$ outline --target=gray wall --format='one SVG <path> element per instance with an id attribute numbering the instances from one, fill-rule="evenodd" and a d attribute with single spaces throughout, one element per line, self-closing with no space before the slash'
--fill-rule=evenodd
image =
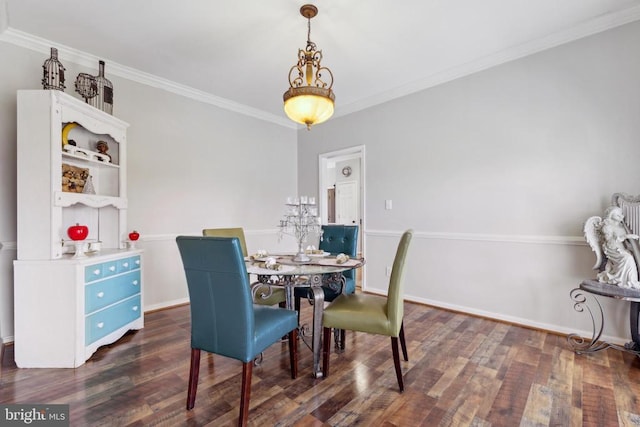
<path id="1" fill-rule="evenodd" d="M 221 226 L 243 226 L 247 232 L 247 242 L 250 249 L 261 248 L 273 250 L 288 242 L 279 242 L 275 228 L 282 213 L 286 197 L 296 193 L 296 132 L 289 128 L 233 112 L 109 74 L 109 64 L 107 60 L 106 75 L 114 84 L 114 115 L 130 123 L 128 135 L 128 225 L 142 234 L 141 247 L 145 249 L 144 305 L 147 310 L 187 301 L 186 283 L 174 241 L 177 234 L 199 234 L 203 228 Z M 0 241 L 3 246 L 0 250 L 0 336 L 5 342 L 13 340 L 13 273 L 12 262 L 16 254 L 16 91 L 20 89 L 41 89 L 42 64 L 48 56 L 48 51 L 38 52 L 0 41 L 0 56 L 4 65 L 0 69 L 0 154 Z M 73 90 L 75 77 L 79 72 L 97 73 L 97 69 L 82 68 L 61 55 L 60 59 L 67 69 L 66 93 L 79 97 Z"/>
<path id="2" fill-rule="evenodd" d="M 417 233 L 411 254 L 406 290 L 408 299 L 559 331 L 586 330 L 589 326 L 586 316 L 574 313 L 568 292 L 584 278 L 592 277 L 593 255 L 582 239 L 582 222 L 591 215 L 602 215 L 614 191 L 640 194 L 640 58 L 636 49 L 640 42 L 640 23 L 634 23 L 486 70 L 367 110 L 331 120 L 309 132 L 300 130 L 298 159 L 300 192 L 315 194 L 319 154 L 359 145 L 366 145 L 365 289 L 377 292 L 386 291 L 385 266 L 390 266 L 400 232 L 412 227 Z M 626 303 L 606 301 L 614 316 L 605 332 L 620 337 L 628 334 Z M 393 210 L 384 210 L 384 199 L 393 199 Z"/>
<path id="3" fill-rule="evenodd" d="M 282 212 L 282 201 L 295 194 L 318 195 L 318 154 L 360 145 L 365 145 L 365 289 L 376 292 L 386 291 L 385 266 L 390 266 L 400 232 L 412 226 L 417 232 L 410 256 L 406 290 L 407 299 L 559 331 L 588 330 L 589 321 L 574 311 L 568 293 L 584 278 L 592 276 L 593 256 L 581 237 L 581 225 L 588 216 L 602 214 L 613 191 L 639 193 L 640 115 L 640 24 L 634 23 L 506 64 L 378 106 L 299 132 L 110 75 L 115 87 L 115 115 L 130 123 L 129 142 L 129 225 L 142 233 L 145 252 L 145 310 L 186 301 L 186 289 L 173 239 L 177 233 L 199 233 L 202 227 L 240 225 L 247 229 L 249 250 L 282 248 L 274 228 Z M 41 65 L 48 55 L 0 42 L 0 55 L 7 66 L 0 67 L 0 239 L 0 336 L 6 341 L 13 339 L 12 260 L 15 256 L 15 90 L 40 88 Z M 611 316 L 605 334 L 622 339 L 628 332 L 626 304 L 615 301 L 604 301 Z M 71 81 L 79 71 L 95 74 L 96 70 L 79 67 L 61 57 Z M 385 199 L 393 200 L 393 210 L 384 210 Z"/>

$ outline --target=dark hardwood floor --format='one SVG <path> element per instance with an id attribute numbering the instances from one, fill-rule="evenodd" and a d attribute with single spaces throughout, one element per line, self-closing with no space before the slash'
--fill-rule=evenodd
<path id="1" fill-rule="evenodd" d="M 410 362 L 402 362 L 406 392 L 399 394 L 392 362 L 390 340 L 384 337 L 348 332 L 346 353 L 332 354 L 330 378 L 316 380 L 311 377 L 312 354 L 301 344 L 298 379 L 290 380 L 286 342 L 274 345 L 265 352 L 263 364 L 254 368 L 249 419 L 249 425 L 342 426 L 360 425 L 391 426 L 640 426 L 640 362 L 633 356 L 613 349 L 590 355 L 576 355 L 569 349 L 565 337 L 410 303 L 405 303 L 405 326 Z M 13 359 L 13 346 L 6 346 L 0 365 L 0 403 L 70 403 L 71 426 L 205 426 L 236 425 L 238 416 L 241 374 L 241 362 L 203 353 L 196 406 L 191 412 L 185 409 L 190 350 L 189 343 L 189 307 L 182 306 L 147 314 L 144 329 L 127 335 L 113 345 L 101 348 L 86 364 L 76 369 L 17 369 Z M 311 307 L 303 303 L 303 320 L 310 321 Z"/>

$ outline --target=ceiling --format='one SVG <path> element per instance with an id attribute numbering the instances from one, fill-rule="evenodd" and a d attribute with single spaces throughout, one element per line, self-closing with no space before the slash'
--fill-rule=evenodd
<path id="1" fill-rule="evenodd" d="M 151 76 L 176 90 L 210 96 L 210 101 L 291 126 L 282 109 L 282 95 L 288 87 L 287 73 L 297 59 L 297 50 L 306 44 L 307 21 L 299 13 L 300 6 L 310 1 L 288 0 L 188 0 L 0 0 L 0 41 L 30 40 L 32 45 L 59 47 L 61 60 L 84 53 L 105 60 L 107 72 Z M 640 19 L 640 0 L 321 0 L 314 0 L 320 14 L 311 21 L 311 38 L 324 53 L 323 64 L 331 69 L 335 78 L 336 116 L 343 115 L 520 57 L 613 27 Z"/>

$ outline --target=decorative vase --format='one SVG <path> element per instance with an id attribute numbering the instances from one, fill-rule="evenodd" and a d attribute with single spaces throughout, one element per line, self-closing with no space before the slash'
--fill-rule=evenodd
<path id="1" fill-rule="evenodd" d="M 95 79 L 97 86 L 97 95 L 86 101 L 91 105 L 109 114 L 113 114 L 113 85 L 111 81 L 104 77 L 105 62 L 101 60 L 99 62 L 99 72 Z"/>
<path id="2" fill-rule="evenodd" d="M 89 175 L 85 183 L 85 185 L 82 192 L 85 194 L 90 194 L 94 195 L 96 194 L 95 189 L 93 183 L 92 177 L 93 176 Z"/>
<path id="3" fill-rule="evenodd" d="M 43 67 L 43 77 L 42 82 L 44 90 L 51 89 L 64 91 L 65 87 L 64 83 L 65 79 L 64 74 L 65 68 L 58 59 L 58 53 L 57 49 L 52 47 L 51 50 L 51 57 L 44 62 Z"/>
<path id="4" fill-rule="evenodd" d="M 98 88 L 97 83 L 95 77 L 86 73 L 79 73 L 76 79 L 75 84 L 76 91 L 82 96 L 86 103 L 89 103 L 89 99 L 94 98 L 98 93 Z"/>

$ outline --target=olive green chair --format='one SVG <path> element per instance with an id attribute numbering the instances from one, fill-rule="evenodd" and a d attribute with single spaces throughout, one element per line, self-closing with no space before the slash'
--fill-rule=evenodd
<path id="1" fill-rule="evenodd" d="M 263 286 L 258 288 L 255 295 L 254 303 L 262 305 L 273 305 L 277 304 L 285 308 L 286 300 L 285 289 L 272 287 L 270 290 L 268 286 Z M 203 236 L 214 237 L 236 237 L 239 239 L 243 255 L 246 259 L 248 255 L 244 231 L 243 228 L 237 227 L 233 228 L 210 228 L 202 230 Z M 270 295 L 264 299 L 261 295 Z M 268 294 L 271 290 L 271 295 Z"/>
<path id="2" fill-rule="evenodd" d="M 407 230 L 402 236 L 397 249 L 390 279 L 388 293 L 386 297 L 376 295 L 356 293 L 352 294 L 340 294 L 323 312 L 323 369 L 325 378 L 329 376 L 329 364 L 331 344 L 331 328 L 377 334 L 391 337 L 392 350 L 396 375 L 401 393 L 404 389 L 403 380 L 399 357 L 398 342 L 399 337 L 402 348 L 404 360 L 408 362 L 408 357 L 404 335 L 403 318 L 403 278 L 407 253 L 412 236 L 414 230 Z"/>

